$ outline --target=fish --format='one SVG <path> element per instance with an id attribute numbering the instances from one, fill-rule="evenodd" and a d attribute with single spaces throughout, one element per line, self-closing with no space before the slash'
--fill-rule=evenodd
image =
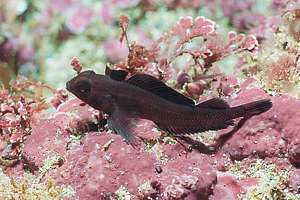
<path id="1" fill-rule="evenodd" d="M 105 75 L 98 74 L 91 70 L 87 70 L 80 73 L 66 83 L 67 90 L 72 93 L 81 100 L 95 109 L 102 111 L 108 115 L 107 122 L 108 127 L 116 133 L 124 138 L 127 143 L 133 146 L 137 144 L 139 139 L 134 131 L 137 122 L 141 119 L 149 120 L 155 123 L 158 128 L 176 137 L 191 134 L 212 130 L 224 129 L 234 125 L 234 119 L 242 117 L 248 117 L 261 114 L 267 111 L 272 107 L 272 103 L 270 99 L 264 99 L 255 101 L 237 106 L 231 107 L 227 102 L 220 98 L 213 98 L 197 104 L 191 99 L 168 86 L 162 81 L 150 75 L 142 73 L 135 74 L 127 79 L 128 72 L 121 70 L 113 70 L 106 66 Z"/>

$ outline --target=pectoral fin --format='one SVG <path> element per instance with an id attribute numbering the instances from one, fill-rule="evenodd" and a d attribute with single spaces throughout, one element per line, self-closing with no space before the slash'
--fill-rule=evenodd
<path id="1" fill-rule="evenodd" d="M 137 146 L 139 142 L 137 137 L 135 135 L 132 128 L 134 127 L 135 119 L 133 118 L 128 118 L 128 115 L 117 108 L 109 117 L 107 121 L 107 123 L 110 129 L 111 129 L 117 134 L 122 136 L 126 141 L 128 143 L 134 147 L 136 147 Z"/>

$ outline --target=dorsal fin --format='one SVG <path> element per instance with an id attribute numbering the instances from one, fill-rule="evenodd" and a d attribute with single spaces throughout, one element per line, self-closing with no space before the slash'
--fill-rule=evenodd
<path id="1" fill-rule="evenodd" d="M 121 81 L 125 80 L 125 79 L 128 74 L 128 72 L 127 71 L 119 70 L 114 70 L 110 69 L 107 65 L 106 67 L 105 71 L 105 75 L 109 76 L 112 79 L 117 81 Z"/>
<path id="2" fill-rule="evenodd" d="M 178 104 L 192 107 L 196 106 L 193 100 L 186 97 L 175 90 L 169 87 L 164 83 L 156 78 L 146 74 L 136 74 L 127 80 L 126 82 L 148 91 L 159 96 L 164 99 L 172 102 Z"/>
<path id="3" fill-rule="evenodd" d="M 219 98 L 213 98 L 209 100 L 208 100 L 198 104 L 198 105 L 195 106 L 198 108 L 203 108 L 220 109 L 225 109 L 230 108 L 230 107 L 227 102 Z"/>

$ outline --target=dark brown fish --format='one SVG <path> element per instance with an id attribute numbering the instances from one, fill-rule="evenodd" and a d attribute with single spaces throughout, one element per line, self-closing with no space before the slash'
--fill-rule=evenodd
<path id="1" fill-rule="evenodd" d="M 107 123 L 110 129 L 114 130 L 118 134 L 125 138 L 128 143 L 135 144 L 136 140 L 135 134 L 131 131 L 135 124 L 135 120 L 140 119 L 147 119 L 153 121 L 159 128 L 168 132 L 174 135 L 190 134 L 203 131 L 223 129 L 233 124 L 233 119 L 241 117 L 247 117 L 260 114 L 268 110 L 273 106 L 269 99 L 265 99 L 234 107 L 230 107 L 224 100 L 218 98 L 214 98 L 196 105 L 194 101 L 179 93 L 173 89 L 167 86 L 161 81 L 147 74 L 137 74 L 126 80 L 127 72 L 123 71 L 111 70 L 107 67 L 105 75 L 99 75 L 92 71 L 83 71 L 71 80 L 67 82 L 67 89 L 83 101 L 94 108 L 103 111 L 109 115 Z"/>

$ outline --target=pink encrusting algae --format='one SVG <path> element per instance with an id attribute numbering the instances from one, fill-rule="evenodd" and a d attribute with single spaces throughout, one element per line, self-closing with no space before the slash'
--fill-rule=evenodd
<path id="1" fill-rule="evenodd" d="M 232 121 L 236 124 L 225 129 L 197 133 L 183 137 L 175 137 L 162 130 L 152 122 L 144 119 L 137 122 L 132 131 L 141 139 L 141 143 L 133 148 L 121 137 L 108 128 L 106 121 L 109 116 L 101 110 L 96 110 L 61 87 L 54 88 L 40 82 L 22 77 L 10 82 L 6 81 L 0 91 L 0 199 L 114 199 L 118 200 L 137 199 L 178 200 L 221 200 L 252 199 L 296 200 L 300 199 L 300 147 L 299 32 L 298 28 L 299 8 L 299 1 L 269 1 L 271 17 L 256 9 L 257 5 L 253 0 L 191 1 L 163 1 L 165 6 L 162 12 L 155 1 L 114 1 L 115 6 L 109 1 L 98 2 L 93 5 L 66 0 L 62 1 L 50 0 L 40 18 L 41 25 L 36 31 L 40 34 L 50 23 L 45 16 L 54 18 L 66 9 L 68 22 L 62 25 L 57 36 L 53 41 L 64 41 L 66 48 L 73 49 L 64 58 L 70 66 L 72 72 L 64 82 L 85 70 L 87 65 L 93 63 L 97 56 L 102 57 L 111 69 L 126 71 L 126 79 L 142 73 L 151 75 L 198 103 L 214 98 L 222 98 L 232 107 L 263 99 L 270 99 L 273 105 L 271 109 L 258 115 Z M 32 63 L 35 53 L 32 48 L 39 45 L 23 44 L 13 36 L 6 35 L 0 42 L 0 69 L 10 63 Z M 193 15 L 176 16 L 177 21 L 173 22 L 165 33 L 158 34 L 154 27 L 159 26 L 163 12 L 171 19 L 177 8 L 187 11 L 198 9 Z M 233 31 L 219 29 L 224 21 L 220 21 L 220 12 Z M 93 42 L 79 41 L 71 45 L 77 37 L 92 38 Z M 131 15 L 114 16 L 120 11 L 132 10 Z M 93 27 L 99 19 L 102 26 L 101 32 Z M 159 13 L 159 19 L 153 24 L 145 22 L 156 19 L 155 13 Z M 45 50 L 36 54 L 37 57 L 50 52 Z M 118 28 L 111 31 L 108 27 L 117 24 Z M 53 57 L 43 64 L 55 63 Z M 7 17 L 3 17 L 0 10 L 0 21 L 5 21 Z M 144 25 L 133 30 L 135 23 Z M 89 52 L 87 47 L 93 46 L 95 51 Z M 65 70 L 58 71 L 53 72 L 57 76 Z M 209 12 L 210 19 L 202 15 Z M 46 70 L 41 68 L 41 73 L 50 73 Z M 63 54 L 62 46 L 56 49 Z M 207 11 L 203 12 L 202 7 L 206 5 Z M 101 49 L 93 44 L 101 44 Z"/>

